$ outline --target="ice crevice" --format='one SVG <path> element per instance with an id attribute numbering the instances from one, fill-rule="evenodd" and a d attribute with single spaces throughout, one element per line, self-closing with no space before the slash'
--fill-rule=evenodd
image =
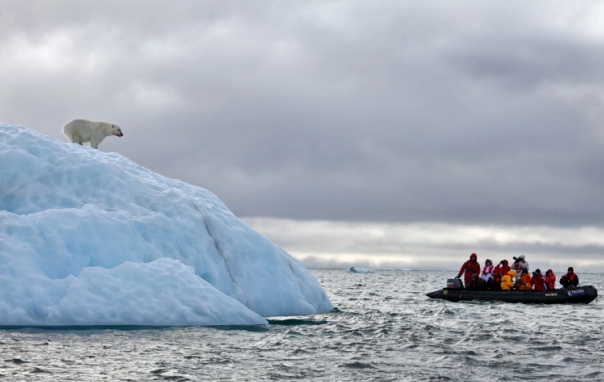
<path id="1" fill-rule="evenodd" d="M 191 202 L 199 214 L 200 218 L 203 222 L 206 234 L 210 237 L 217 254 L 221 257 L 223 265 L 227 272 L 231 282 L 235 289 L 238 295 L 245 296 L 242 292 L 235 278 L 234 278 L 228 262 L 220 246 L 219 242 L 215 236 L 214 236 L 202 211 L 199 207 L 195 202 L 191 200 Z M 244 305 L 245 303 L 248 301 L 244 301 Z"/>

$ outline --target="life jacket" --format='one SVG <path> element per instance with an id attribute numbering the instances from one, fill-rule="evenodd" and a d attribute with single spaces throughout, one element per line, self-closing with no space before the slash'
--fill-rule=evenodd
<path id="1" fill-rule="evenodd" d="M 517 281 L 517 285 L 520 290 L 532 290 L 531 278 L 530 274 L 526 273 L 525 273 L 521 275 L 521 276 Z"/>
<path id="2" fill-rule="evenodd" d="M 533 284 L 533 287 L 535 291 L 543 291 L 546 289 L 545 280 L 544 280 L 542 275 L 541 274 L 537 274 L 530 279 L 530 283 Z"/>
<path id="3" fill-rule="evenodd" d="M 464 283 L 467 285 L 470 281 L 473 275 L 479 275 L 480 273 L 480 265 L 477 261 L 473 262 L 471 260 L 467 260 L 462 266 L 458 274 L 458 276 L 462 276 L 460 275 L 465 272 L 464 279 Z"/>
<path id="4" fill-rule="evenodd" d="M 482 272 L 482 279 L 486 282 L 487 282 L 493 277 L 492 274 L 494 270 L 494 266 L 493 265 L 487 266 L 485 265 Z"/>
<path id="5" fill-rule="evenodd" d="M 504 264 L 498 264 L 498 266 L 494 268 L 493 275 L 494 281 L 498 283 L 501 282 L 502 277 L 508 273 L 511 269 L 507 263 L 502 263 Z"/>
<path id="6" fill-rule="evenodd" d="M 504 275 L 506 274 L 511 270 L 510 266 L 506 264 L 501 264 L 503 265 L 499 265 L 495 268 L 494 273 L 501 273 L 499 274 Z"/>
<path id="7" fill-rule="evenodd" d="M 560 283 L 566 287 L 568 285 L 577 285 L 578 283 L 578 277 L 574 272 L 572 273 L 568 273 L 561 277 Z"/>
<path id="8" fill-rule="evenodd" d="M 545 280 L 547 290 L 554 290 L 555 288 L 555 284 L 556 278 L 555 274 L 552 273 L 554 272 L 548 272 L 550 273 L 546 273 Z"/>

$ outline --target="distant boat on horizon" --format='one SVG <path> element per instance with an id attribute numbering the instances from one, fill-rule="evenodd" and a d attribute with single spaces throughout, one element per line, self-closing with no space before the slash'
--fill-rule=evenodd
<path id="1" fill-rule="evenodd" d="M 366 268 L 354 267 L 350 267 L 349 272 L 354 273 L 372 273 L 375 271 L 371 268 Z"/>

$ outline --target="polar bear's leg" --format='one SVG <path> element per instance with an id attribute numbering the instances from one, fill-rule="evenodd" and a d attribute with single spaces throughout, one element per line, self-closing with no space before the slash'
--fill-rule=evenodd
<path id="1" fill-rule="evenodd" d="M 71 143 L 77 143 L 83 145 L 84 140 L 81 131 L 79 124 L 81 122 L 77 120 L 74 120 L 64 125 L 63 130 L 64 135 L 68 138 Z"/>
<path id="2" fill-rule="evenodd" d="M 83 145 L 83 141 L 81 135 L 75 132 L 72 131 L 64 134 L 67 136 L 71 143 L 79 143 L 77 144 Z"/>
<path id="3" fill-rule="evenodd" d="M 99 132 L 94 132 L 96 133 L 93 133 L 90 139 L 90 146 L 95 149 L 98 149 L 98 145 L 100 144 L 104 137 L 97 133 Z"/>

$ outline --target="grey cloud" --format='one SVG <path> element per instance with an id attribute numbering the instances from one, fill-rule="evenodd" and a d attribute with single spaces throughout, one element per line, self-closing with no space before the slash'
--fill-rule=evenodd
<path id="1" fill-rule="evenodd" d="M 573 225 L 602 224 L 604 178 L 598 164 L 604 161 L 604 136 L 600 127 L 602 99 L 601 76 L 604 61 L 599 42 L 578 25 L 590 12 L 560 1 L 510 5 L 493 1 L 470 2 L 465 8 L 436 2 L 228 2 L 89 2 L 54 1 L 50 7 L 27 1 L 3 4 L 0 10 L 0 51 L 6 58 L 0 65 L 0 116 L 61 139 L 60 126 L 73 117 L 111 120 L 123 126 L 125 137 L 105 140 L 100 149 L 119 152 L 154 171 L 202 186 L 216 193 L 238 215 L 309 219 Z"/>

